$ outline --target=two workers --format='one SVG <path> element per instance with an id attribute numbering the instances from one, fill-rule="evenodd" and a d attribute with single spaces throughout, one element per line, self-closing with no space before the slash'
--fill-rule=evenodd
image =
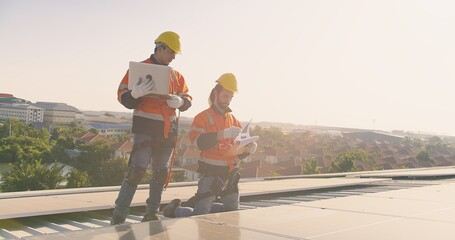
<path id="1" fill-rule="evenodd" d="M 142 82 L 128 90 L 128 71 L 118 87 L 118 101 L 128 109 L 134 109 L 132 129 L 133 137 L 133 150 L 130 157 L 128 170 L 125 175 L 115 205 L 110 225 L 116 225 L 124 222 L 137 187 L 150 164 L 152 172 L 146 210 L 142 221 L 160 220 L 158 214 L 161 202 L 161 196 L 168 179 L 170 159 L 173 153 L 178 133 L 176 109 L 183 112 L 190 107 L 192 98 L 188 93 L 188 89 L 184 77 L 177 70 L 171 70 L 170 82 L 172 86 L 169 93 L 171 97 L 167 99 L 146 97 L 152 90 L 147 81 Z M 232 115 L 229 105 L 237 89 L 237 81 L 233 73 L 222 74 L 209 97 L 209 108 L 201 112 L 194 118 L 190 133 L 190 141 L 201 151 L 198 171 L 201 175 L 198 185 L 197 194 L 192 198 L 194 206 L 182 207 L 179 199 L 173 200 L 164 210 L 167 217 L 175 217 L 202 214 L 217 211 L 228 211 L 238 209 L 239 201 L 238 182 L 239 178 L 237 162 L 255 151 L 257 147 L 255 142 L 239 149 L 234 145 L 234 140 L 241 130 L 239 121 Z M 155 48 L 153 53 L 144 63 L 152 64 L 169 65 L 175 57 L 181 50 L 180 38 L 176 33 L 169 31 L 159 35 L 155 41 Z M 221 197 L 222 204 L 215 203 L 216 197 Z"/>

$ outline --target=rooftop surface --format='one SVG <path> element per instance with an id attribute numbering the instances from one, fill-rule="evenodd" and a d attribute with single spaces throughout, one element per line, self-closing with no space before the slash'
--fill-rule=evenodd
<path id="1" fill-rule="evenodd" d="M 257 206 L 237 211 L 173 219 L 165 218 L 159 221 L 143 223 L 137 221 L 117 226 L 108 226 L 108 219 L 103 227 L 81 227 L 71 230 L 48 234 L 44 229 L 33 228 L 34 233 L 25 227 L 22 239 L 316 239 L 320 240 L 339 239 L 418 239 L 454 239 L 455 215 L 455 168 L 449 167 L 436 169 L 421 169 L 397 171 L 360 173 L 353 175 L 339 176 L 329 175 L 325 178 L 309 178 L 275 179 L 241 182 L 240 189 L 242 196 L 256 196 L 256 200 L 249 206 Z M 0 236 L 13 236 L 14 229 L 8 228 L 7 222 L 21 221 L 20 216 L 34 216 L 39 219 L 46 214 L 65 212 L 70 215 L 80 211 L 86 211 L 97 208 L 110 210 L 119 188 L 113 187 L 108 192 L 98 188 L 99 192 L 83 193 L 58 193 L 51 191 L 36 193 L 30 192 L 20 197 L 12 195 L 0 200 Z M 172 186 L 163 194 L 164 204 L 174 198 L 188 199 L 195 192 L 196 186 L 188 185 Z M 341 190 L 327 194 L 320 194 L 317 199 L 308 200 L 311 191 L 337 188 Z M 141 189 L 135 197 L 133 204 L 142 206 L 147 194 L 148 189 Z M 342 190 L 348 186 L 377 186 L 384 189 L 379 191 L 374 187 L 357 190 Z M 394 174 L 386 178 L 387 173 Z M 86 223 L 78 222 L 80 226 Z M 432 180 L 427 179 L 431 174 Z M 257 207 L 261 205 L 268 207 Z"/>
<path id="2" fill-rule="evenodd" d="M 119 191 L 120 187 L 107 187 L 105 188 L 97 188 L 37 191 L 17 193 L 2 193 L 0 196 L 0 219 L 6 219 L 64 213 L 107 209 L 112 208 Z M 330 178 L 328 179 L 290 179 L 262 181 L 253 181 L 241 183 L 239 187 L 242 196 L 286 192 L 349 186 L 374 182 L 383 181 L 383 179 L 338 178 Z M 173 199 L 178 198 L 184 201 L 188 199 L 194 195 L 197 189 L 195 184 L 181 186 L 175 185 L 168 188 L 163 194 L 162 203 L 167 204 Z M 144 184 L 136 193 L 133 199 L 131 206 L 141 206 L 145 204 L 149 190 Z"/>

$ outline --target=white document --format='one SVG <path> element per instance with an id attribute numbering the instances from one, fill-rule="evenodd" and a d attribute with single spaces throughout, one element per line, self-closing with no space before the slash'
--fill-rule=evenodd
<path id="1" fill-rule="evenodd" d="M 250 143 L 257 141 L 259 138 L 259 136 L 250 136 L 249 130 L 249 126 L 252 120 L 250 120 L 242 129 L 239 135 L 235 138 L 234 143 L 239 143 L 239 144 L 238 148 L 242 147 Z"/>

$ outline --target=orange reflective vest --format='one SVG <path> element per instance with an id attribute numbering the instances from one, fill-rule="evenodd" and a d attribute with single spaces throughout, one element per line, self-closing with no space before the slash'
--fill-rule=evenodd
<path id="1" fill-rule="evenodd" d="M 162 121 L 164 122 L 164 137 L 167 139 L 171 124 L 176 118 L 176 113 L 174 108 L 168 107 L 165 99 L 156 98 L 144 97 L 139 104 L 134 110 L 133 115 L 136 116 L 141 117 L 141 119 L 148 119 Z M 188 88 L 182 75 L 176 70 L 172 70 L 170 76 L 170 82 L 169 93 L 177 95 L 186 98 L 190 100 L 192 99 L 188 92 Z M 121 95 L 129 91 L 128 86 L 129 77 L 128 79 L 129 72 L 127 71 L 120 84 L 118 89 L 117 96 L 119 102 L 121 102 Z M 143 61 L 143 63 L 155 64 L 149 57 L 147 60 Z M 141 123 L 140 126 L 146 126 L 147 124 Z M 134 125 L 132 129 L 135 129 Z M 133 125 L 135 124 L 133 120 Z"/>
<path id="2" fill-rule="evenodd" d="M 193 145 L 197 146 L 197 138 L 202 134 L 212 132 L 216 132 L 221 131 L 232 126 L 241 127 L 240 122 L 229 112 L 224 114 L 224 115 L 216 113 L 211 107 L 198 114 L 194 119 L 191 128 L 189 136 L 190 140 L 193 144 Z M 199 160 L 206 163 L 210 165 L 221 166 L 229 166 L 230 170 L 232 171 L 234 167 L 234 164 L 237 160 L 237 156 L 227 156 L 226 154 L 231 148 L 234 143 L 234 139 L 223 139 L 213 147 L 209 149 L 201 151 Z"/>

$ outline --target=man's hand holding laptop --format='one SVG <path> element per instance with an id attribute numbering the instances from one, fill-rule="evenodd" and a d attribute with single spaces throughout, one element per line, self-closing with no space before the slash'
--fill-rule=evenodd
<path id="1" fill-rule="evenodd" d="M 152 80 L 146 79 L 145 81 L 139 80 L 133 87 L 131 92 L 131 96 L 136 99 L 137 99 L 151 93 L 152 92 L 154 88 L 154 84 Z"/>

